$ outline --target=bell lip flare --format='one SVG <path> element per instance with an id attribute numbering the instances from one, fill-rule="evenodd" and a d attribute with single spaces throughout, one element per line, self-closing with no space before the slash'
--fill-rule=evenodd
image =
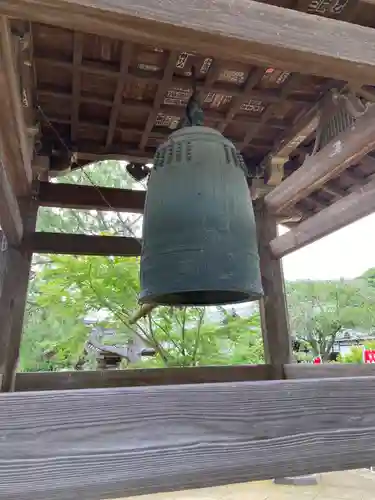
<path id="1" fill-rule="evenodd" d="M 211 290 L 189 291 L 170 293 L 162 295 L 141 293 L 139 300 L 139 304 L 152 304 L 168 306 L 209 306 L 222 305 L 234 303 L 252 302 L 261 299 L 263 295 L 263 292 L 259 292 L 258 290 L 245 291 L 231 290 Z"/>

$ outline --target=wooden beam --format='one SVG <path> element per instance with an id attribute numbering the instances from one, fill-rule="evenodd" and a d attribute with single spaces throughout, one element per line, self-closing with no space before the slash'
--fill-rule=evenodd
<path id="1" fill-rule="evenodd" d="M 123 42 L 121 52 L 120 70 L 114 98 L 111 111 L 107 135 L 106 140 L 106 148 L 112 143 L 116 127 L 117 121 L 122 105 L 125 82 L 127 77 L 133 51 L 132 45 L 127 43 Z"/>
<path id="2" fill-rule="evenodd" d="M 22 105 L 22 97 L 20 85 L 20 79 L 16 69 L 15 58 L 15 49 L 8 19 L 1 15 L 0 20 L 0 103 L 2 119 L 1 120 L 1 138 L 3 153 L 6 157 L 5 166 L 9 173 L 9 178 L 17 195 L 24 195 L 30 192 L 32 176 L 31 163 L 31 152 L 29 146 Z"/>
<path id="3" fill-rule="evenodd" d="M 270 243 L 271 252 L 274 258 L 280 259 L 286 255 L 305 246 L 370 214 L 375 211 L 375 180 L 365 186 L 337 201 L 313 216 L 307 219 L 288 232 L 280 236 L 276 236 Z"/>
<path id="4" fill-rule="evenodd" d="M 243 95 L 235 96 L 225 116 L 225 120 L 220 123 L 217 128 L 219 132 L 223 133 L 228 125 L 233 120 L 235 116 L 241 109 L 241 105 L 251 99 L 250 95 L 254 88 L 260 80 L 264 74 L 264 68 L 258 68 L 249 73 L 247 80 L 244 86 Z"/>
<path id="5" fill-rule="evenodd" d="M 260 199 L 255 205 L 255 216 L 257 231 L 260 261 L 260 266 L 264 296 L 260 301 L 260 307 L 262 331 L 266 362 L 279 367 L 284 364 L 292 362 L 292 349 L 289 328 L 288 312 L 286 303 L 283 272 L 280 260 L 274 260 L 270 251 L 269 243 L 277 234 L 277 226 L 276 219 L 269 213 Z"/>
<path id="6" fill-rule="evenodd" d="M 75 32 L 73 38 L 73 68 L 72 95 L 71 124 L 71 138 L 72 144 L 76 144 L 78 138 L 79 120 L 80 101 L 81 89 L 81 76 L 80 67 L 82 63 L 83 53 L 83 44 L 84 38 L 82 33 Z"/>
<path id="7" fill-rule="evenodd" d="M 152 109 L 148 117 L 139 145 L 139 150 L 143 151 L 146 147 L 149 135 L 155 123 L 156 118 L 159 111 L 165 95 L 167 90 L 171 83 L 176 66 L 176 62 L 178 55 L 178 51 L 172 50 L 169 55 L 166 66 L 164 70 L 163 76 L 158 86 L 156 94 L 154 98 L 153 105 Z"/>
<path id="8" fill-rule="evenodd" d="M 375 366 L 372 364 L 357 364 L 335 363 L 325 363 L 318 365 L 306 363 L 291 364 L 284 365 L 285 378 L 290 379 L 312 379 L 352 377 L 375 377 Z"/>
<path id="9" fill-rule="evenodd" d="M 187 368 L 134 369 L 107 371 L 92 371 L 29 373 L 18 373 L 16 379 L 15 391 L 69 390 L 120 387 L 191 384 L 233 382 L 261 380 L 270 380 L 275 378 L 275 369 L 269 365 L 249 365 L 247 366 L 211 366 Z"/>
<path id="10" fill-rule="evenodd" d="M 172 4 L 166 1 L 152 0 L 134 3 L 130 0 L 98 0 L 94 2 L 86 0 L 0 0 L 0 13 L 19 18 L 76 30 L 149 45 L 173 48 L 180 47 L 209 56 L 264 66 L 282 67 L 286 71 L 314 74 L 346 81 L 354 79 L 371 85 L 375 78 L 375 34 L 373 29 L 307 14 L 253 1 L 233 0 L 230 4 L 225 0 L 217 0 L 213 9 L 210 2 L 178 0 Z"/>
<path id="11" fill-rule="evenodd" d="M 2 438 L 0 462 L 1 497 L 11 500 L 86 498 L 94 500 L 218 485 L 279 477 L 366 467 L 375 461 L 375 394 L 373 390 L 375 377 L 364 378 L 242 382 L 177 386 L 142 387 L 67 391 L 12 393 L 0 395 L 0 434 Z"/>
<path id="12" fill-rule="evenodd" d="M 146 193 L 145 191 L 98 187 L 69 184 L 61 184 L 46 182 L 39 183 L 38 200 L 39 206 L 66 208 L 82 210 L 113 210 L 121 212 L 138 213 L 143 213 Z"/>
<path id="13" fill-rule="evenodd" d="M 265 203 L 271 212 L 278 213 L 292 207 L 299 201 L 305 198 L 314 191 L 320 188 L 331 179 L 337 176 L 346 169 L 357 162 L 375 148 L 375 106 L 371 106 L 356 122 L 353 126 L 338 135 L 335 139 L 316 154 L 312 156 L 307 157 L 303 165 L 286 179 L 277 187 L 265 197 Z"/>
<path id="14" fill-rule="evenodd" d="M 139 256 L 141 252 L 141 242 L 135 238 L 128 237 L 106 236 L 95 236 L 79 234 L 51 233 L 47 232 L 35 232 L 30 238 L 28 242 L 29 248 L 35 253 L 67 254 L 72 255 L 122 256 L 131 257 Z"/>
<path id="15" fill-rule="evenodd" d="M 18 203 L 11 186 L 3 163 L 0 161 L 0 225 L 7 239 L 8 245 L 17 245 L 21 242 L 23 234 L 23 225 Z"/>

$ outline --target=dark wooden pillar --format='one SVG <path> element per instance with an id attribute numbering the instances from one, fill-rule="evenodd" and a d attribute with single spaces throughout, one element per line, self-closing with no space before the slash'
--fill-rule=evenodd
<path id="1" fill-rule="evenodd" d="M 260 309 L 263 338 L 266 362 L 280 368 L 284 364 L 292 362 L 291 340 L 289 328 L 288 312 L 286 302 L 283 272 L 281 260 L 273 258 L 269 244 L 271 240 L 277 236 L 277 226 L 276 219 L 267 210 L 264 203 L 260 202 L 255 205 L 255 215 L 256 219 L 261 272 L 264 297 L 260 302 Z"/>
<path id="2" fill-rule="evenodd" d="M 18 361 L 23 325 L 24 314 L 26 302 L 32 254 L 27 245 L 28 235 L 35 230 L 37 215 L 37 205 L 33 200 L 21 201 L 21 211 L 23 215 L 24 227 L 24 239 L 19 247 L 8 246 L 3 237 L 0 258 L 1 279 L 0 288 L 0 373 L 2 380 L 1 391 L 12 391 L 15 372 Z"/>

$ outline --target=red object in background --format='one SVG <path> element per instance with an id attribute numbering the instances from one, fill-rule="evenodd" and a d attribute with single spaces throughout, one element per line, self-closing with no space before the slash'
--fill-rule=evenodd
<path id="1" fill-rule="evenodd" d="M 365 349 L 364 347 L 363 354 L 363 359 L 364 363 L 368 364 L 371 363 L 375 363 L 375 350 L 373 349 Z"/>
<path id="2" fill-rule="evenodd" d="M 319 355 L 318 357 L 314 358 L 313 363 L 314 364 L 320 364 L 322 363 L 322 359 Z"/>

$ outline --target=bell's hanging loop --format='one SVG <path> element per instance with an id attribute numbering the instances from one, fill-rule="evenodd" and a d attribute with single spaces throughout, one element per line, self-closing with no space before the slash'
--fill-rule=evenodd
<path id="1" fill-rule="evenodd" d="M 258 300 L 262 295 L 255 222 L 251 198 L 245 176 L 245 166 L 242 156 L 236 152 L 234 145 L 217 131 L 203 126 L 203 115 L 194 78 L 193 93 L 188 104 L 183 127 L 171 134 L 167 142 L 159 147 L 155 156 L 148 183 L 143 223 L 143 240 L 141 262 L 141 289 L 140 300 L 141 304 L 166 305 L 213 305 Z"/>

